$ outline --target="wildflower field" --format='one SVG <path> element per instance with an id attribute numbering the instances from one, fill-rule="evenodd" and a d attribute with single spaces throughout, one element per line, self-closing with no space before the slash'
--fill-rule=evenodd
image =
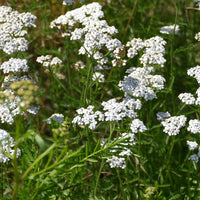
<path id="1" fill-rule="evenodd" d="M 200 10 L 200 0 L 54 0 L 0 0 L 0 158 L 0 200 L 141 200 L 200 200 Z"/>

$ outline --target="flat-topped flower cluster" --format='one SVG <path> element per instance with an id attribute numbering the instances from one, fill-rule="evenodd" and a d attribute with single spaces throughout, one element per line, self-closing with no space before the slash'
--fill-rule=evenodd
<path id="1" fill-rule="evenodd" d="M 13 149 L 15 145 L 14 139 L 12 138 L 8 132 L 2 129 L 0 129 L 0 162 L 3 162 L 4 163 L 8 161 L 14 157 L 14 154 L 15 150 Z M 16 157 L 19 157 L 21 154 L 21 152 L 19 148 L 17 150 Z"/>
<path id="2" fill-rule="evenodd" d="M 64 15 L 59 16 L 58 18 L 51 22 L 50 27 L 53 28 L 58 28 L 62 33 L 62 37 L 70 37 L 70 40 L 77 40 L 81 41 L 82 45 L 79 50 L 79 54 L 85 55 L 95 60 L 96 65 L 94 67 L 94 72 L 99 71 L 105 69 L 109 69 L 113 66 L 121 66 L 126 64 L 126 60 L 122 59 L 123 52 L 125 47 L 122 45 L 121 41 L 113 36 L 119 31 L 113 26 L 109 26 L 106 20 L 103 20 L 104 14 L 102 10 L 102 6 L 96 2 L 87 5 L 83 5 L 82 7 L 69 11 Z M 101 75 L 97 75 L 102 77 L 102 78 L 96 79 L 94 74 L 93 80 L 99 80 L 99 82 L 103 82 L 103 78 L 103 74 Z"/>
<path id="3" fill-rule="evenodd" d="M 27 34 L 27 30 L 25 28 L 29 27 L 33 27 L 37 26 L 34 23 L 37 17 L 28 12 L 24 13 L 20 13 L 17 11 L 13 11 L 11 7 L 4 6 L 0 6 L 0 36 L 1 34 L 0 41 L 0 49 L 2 49 L 5 53 L 10 54 L 14 52 L 21 51 L 26 51 L 28 48 L 28 41 L 23 37 Z"/>

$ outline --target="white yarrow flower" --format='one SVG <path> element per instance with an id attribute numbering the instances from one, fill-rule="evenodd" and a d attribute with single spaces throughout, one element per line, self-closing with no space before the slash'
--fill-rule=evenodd
<path id="1" fill-rule="evenodd" d="M 187 144 L 189 148 L 189 150 L 193 150 L 197 148 L 198 146 L 197 142 L 193 141 L 195 142 L 191 141 L 187 141 Z"/>
<path id="2" fill-rule="evenodd" d="M 175 135 L 179 134 L 181 128 L 184 127 L 187 119 L 184 115 L 180 115 L 182 116 L 175 116 L 168 118 L 161 122 L 161 123 L 164 127 L 163 133 L 164 132 L 171 136 L 174 135 Z"/>
<path id="3" fill-rule="evenodd" d="M 46 120 L 47 124 L 51 124 L 53 120 L 55 123 L 61 124 L 64 120 L 64 115 L 62 114 L 55 113 L 52 115 L 47 119 Z"/>
<path id="4" fill-rule="evenodd" d="M 180 93 L 178 97 L 183 103 L 188 104 L 190 105 L 195 104 L 195 97 L 190 93 L 181 93 L 181 95 Z"/>
<path id="5" fill-rule="evenodd" d="M 144 125 L 142 121 L 138 119 L 134 119 L 131 123 L 131 125 L 130 129 L 131 129 L 133 133 L 144 132 L 147 130 L 146 126 Z"/>
<path id="6" fill-rule="evenodd" d="M 174 25 L 176 24 L 172 25 L 166 26 L 161 27 L 160 32 L 160 33 L 167 34 L 174 34 L 172 33 L 177 34 L 178 34 L 178 33 L 180 29 L 179 30 L 179 25 Z"/>
<path id="7" fill-rule="evenodd" d="M 187 130 L 195 134 L 198 133 L 200 133 L 200 120 L 196 119 L 192 120 L 190 120 L 189 123 L 189 128 L 188 126 Z"/>
<path id="8" fill-rule="evenodd" d="M 14 152 L 14 149 L 15 143 L 13 138 L 12 138 L 8 132 L 2 129 L 0 129 L 0 162 L 3 162 L 4 163 L 8 161 L 13 158 L 15 150 Z M 21 151 L 18 147 L 16 156 L 17 158 L 21 155 Z"/>
<path id="9" fill-rule="evenodd" d="M 113 156 L 111 158 L 107 159 L 106 163 L 107 162 L 108 162 L 111 168 L 120 168 L 125 169 L 126 167 L 126 165 L 125 158 L 121 157 Z"/>

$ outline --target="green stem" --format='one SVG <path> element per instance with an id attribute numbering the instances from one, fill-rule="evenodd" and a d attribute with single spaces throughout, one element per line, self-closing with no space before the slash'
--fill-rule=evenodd
<path id="1" fill-rule="evenodd" d="M 123 140 L 122 138 L 121 140 L 117 140 L 117 142 L 113 142 L 108 144 L 108 145 L 103 148 L 99 150 L 94 152 L 81 160 L 80 162 L 84 162 L 85 161 L 91 157 L 92 157 L 97 154 L 99 154 L 99 153 L 108 149 L 122 142 Z"/>
<path id="2" fill-rule="evenodd" d="M 153 12 L 151 18 L 150 23 L 147 30 L 147 36 L 149 33 L 151 28 L 152 22 L 153 24 L 153 19 L 155 11 L 156 5 L 158 0 L 156 0 L 154 1 Z"/>
<path id="3" fill-rule="evenodd" d="M 30 167 L 29 167 L 21 178 L 22 181 L 32 169 L 37 163 L 51 151 L 56 145 L 56 143 L 53 144 L 43 153 L 36 159 Z"/>
<path id="4" fill-rule="evenodd" d="M 172 153 L 174 147 L 175 141 L 175 136 L 171 136 L 173 137 L 172 140 L 170 147 L 168 157 L 167 164 L 166 167 L 167 165 L 167 169 L 170 162 Z M 169 170 L 168 169 L 166 176 L 167 178 L 169 174 Z"/>
<path id="5" fill-rule="evenodd" d="M 107 81 L 105 88 L 106 90 L 109 84 L 110 79 L 112 75 L 114 69 L 113 65 L 109 73 Z M 100 99 L 101 102 L 104 97 L 105 93 L 102 93 Z"/>
<path id="6" fill-rule="evenodd" d="M 88 90 L 88 89 L 90 82 L 91 75 L 92 69 L 92 65 L 90 62 L 88 71 L 87 76 L 87 77 L 84 90 L 83 91 L 82 99 L 84 103 L 84 106 L 87 102 L 86 98 Z"/>
<path id="7" fill-rule="evenodd" d="M 104 160 L 102 160 L 101 163 L 98 175 L 97 176 L 95 187 L 94 192 L 94 196 L 96 196 L 97 188 L 99 181 L 99 180 L 103 166 L 104 166 Z"/>
<path id="8" fill-rule="evenodd" d="M 43 173 L 44 172 L 49 170 L 55 167 L 63 162 L 67 159 L 68 159 L 73 156 L 80 152 L 81 151 L 83 147 L 82 146 L 79 150 L 69 155 L 67 153 L 67 155 L 62 158 L 64 159 L 58 160 L 60 161 L 56 160 L 55 163 L 48 167 L 32 175 L 34 177 Z"/>
<path id="9" fill-rule="evenodd" d="M 120 170 L 116 169 L 118 180 L 119 178 L 119 182 L 122 195 L 123 196 L 123 190 L 122 181 L 120 176 L 119 171 Z M 125 198 L 121 198 L 123 199 Z"/>
<path id="10" fill-rule="evenodd" d="M 173 46 L 175 34 L 175 28 L 174 26 L 174 30 L 170 44 L 170 71 L 171 85 L 170 83 L 171 87 L 170 85 L 171 89 L 172 89 L 175 77 L 174 74 L 173 59 Z M 175 101 L 174 93 L 172 91 L 172 101 L 173 113 L 177 113 L 175 111 L 176 108 Z M 174 5 L 176 9 L 176 11 L 175 24 L 177 24 L 178 10 L 178 9 L 175 3 L 174 4 Z"/>
<path id="11" fill-rule="evenodd" d="M 15 120 L 16 126 L 16 130 L 15 135 L 16 133 L 15 139 L 16 143 L 14 149 L 14 156 L 13 160 L 14 170 L 14 175 L 15 183 L 12 199 L 15 200 L 17 199 L 17 197 L 20 181 L 18 168 L 17 157 L 18 141 L 20 136 L 21 128 L 21 117 L 20 117 Z"/>
<path id="12" fill-rule="evenodd" d="M 133 15 L 135 11 L 138 0 L 136 0 L 133 7 L 131 12 L 131 16 L 130 16 L 126 27 L 124 32 L 123 39 L 124 41 L 124 39 L 127 35 L 126 34 L 128 30 L 130 23 L 133 17 Z"/>

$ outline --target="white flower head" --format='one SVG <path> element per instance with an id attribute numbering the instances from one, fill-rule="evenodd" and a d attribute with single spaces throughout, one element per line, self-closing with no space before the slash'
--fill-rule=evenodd
<path id="1" fill-rule="evenodd" d="M 25 59 L 10 58 L 9 60 L 4 62 L 0 67 L 1 70 L 2 68 L 3 72 L 3 73 L 18 72 L 27 72 L 29 67 L 27 65 L 27 60 Z"/>
<path id="2" fill-rule="evenodd" d="M 187 144 L 189 148 L 189 150 L 193 150 L 197 148 L 198 146 L 197 142 L 193 141 L 195 142 L 191 141 L 187 141 Z"/>
<path id="3" fill-rule="evenodd" d="M 146 126 L 144 125 L 142 121 L 138 119 L 134 119 L 131 124 L 130 130 L 131 129 L 133 133 L 144 132 L 147 130 Z"/>
<path id="4" fill-rule="evenodd" d="M 161 123 L 164 127 L 163 133 L 164 132 L 171 136 L 174 135 L 180 134 L 179 133 L 181 128 L 184 127 L 187 119 L 184 115 L 180 115 L 182 116 L 176 116 L 170 117 L 161 122 Z"/>
<path id="5" fill-rule="evenodd" d="M 7 131 L 6 131 L 2 129 L 0 129 L 0 162 L 3 162 L 4 163 L 8 161 L 13 158 L 14 154 L 14 152 L 15 152 L 13 148 L 14 148 L 15 144 L 14 140 Z M 21 151 L 18 147 L 16 155 L 17 159 L 21 154 Z"/>
<path id="6" fill-rule="evenodd" d="M 97 120 L 102 121 L 104 120 L 104 115 L 99 111 L 94 112 L 94 110 L 93 112 L 94 106 L 90 105 L 86 108 L 83 108 L 83 107 L 79 109 L 76 111 L 78 115 L 75 117 L 74 118 L 72 121 L 73 124 L 78 124 L 79 126 L 83 126 L 88 125 L 89 127 L 89 129 L 95 129 L 95 128 L 97 124 Z"/>
<path id="7" fill-rule="evenodd" d="M 126 117 L 133 118 L 135 118 L 137 115 L 138 114 L 134 111 L 137 109 L 141 109 L 141 104 L 140 100 L 136 100 L 132 98 L 126 97 L 128 98 L 124 98 L 123 101 L 119 102 L 116 101 L 116 99 L 111 99 L 106 102 L 102 102 L 103 110 L 105 111 L 104 116 L 105 114 L 105 121 L 119 121 Z"/>
<path id="8" fill-rule="evenodd" d="M 165 34 L 174 34 L 172 33 L 177 34 L 178 34 L 179 30 L 180 30 L 179 25 L 174 25 L 176 24 L 172 25 L 166 26 L 161 27 L 160 32 L 160 33 Z"/>
<path id="9" fill-rule="evenodd" d="M 40 63 L 45 67 L 58 65 L 63 63 L 62 62 L 58 57 L 53 57 L 52 59 L 52 55 L 50 55 L 42 56 L 44 55 L 37 57 L 36 62 Z"/>
<path id="10" fill-rule="evenodd" d="M 64 115 L 62 114 L 55 113 L 52 115 L 47 119 L 46 120 L 47 124 L 51 124 L 53 120 L 55 123 L 61 124 L 64 120 Z"/>
<path id="11" fill-rule="evenodd" d="M 180 93 L 178 97 L 183 103 L 188 104 L 190 105 L 195 104 L 195 97 L 190 93 L 181 93 L 181 95 Z"/>
<path id="12" fill-rule="evenodd" d="M 71 40 L 82 40 L 82 45 L 79 50 L 79 54 L 83 55 L 87 55 L 88 57 L 92 57 L 96 60 L 98 64 L 103 65 L 108 62 L 108 57 L 99 52 L 103 49 L 107 49 L 107 52 L 110 51 L 110 56 L 112 59 L 112 66 L 121 66 L 125 64 L 125 60 L 122 60 L 121 56 L 121 52 L 125 49 L 121 42 L 116 38 L 111 37 L 119 31 L 113 26 L 109 26 L 106 20 L 102 20 L 104 14 L 102 10 L 102 6 L 96 2 L 94 2 L 87 5 L 83 5 L 82 7 L 69 11 L 64 15 L 62 15 L 50 23 L 50 27 L 53 28 L 55 27 L 61 30 L 63 26 L 67 32 L 62 33 L 62 37 L 69 36 Z M 80 24 L 81 28 L 77 28 L 76 24 Z M 70 0 L 69 2 L 71 5 L 72 1 Z"/>
<path id="13" fill-rule="evenodd" d="M 137 67 L 139 68 L 134 68 L 130 69 L 133 71 L 127 76 L 125 76 L 123 81 L 120 81 L 118 85 L 123 92 L 124 90 L 125 95 L 128 96 L 128 95 L 133 96 L 137 98 L 140 97 L 142 97 L 147 101 L 158 97 L 156 95 L 155 93 L 155 90 L 160 90 L 164 88 L 164 84 L 165 80 L 162 76 L 158 75 L 152 75 L 149 73 L 153 72 L 154 68 L 153 67 L 149 67 L 145 68 L 146 67 L 141 68 Z"/>
<path id="14" fill-rule="evenodd" d="M 0 49 L 2 49 L 5 53 L 10 54 L 14 52 L 21 51 L 26 51 L 28 48 L 28 41 L 23 37 L 27 34 L 27 30 L 23 30 L 27 27 L 35 27 L 36 25 L 34 24 L 37 17 L 28 12 L 24 13 L 20 13 L 17 11 L 13 11 L 12 8 L 5 6 L 0 6 L 0 36 L 1 34 L 0 41 Z"/>
<path id="15" fill-rule="evenodd" d="M 111 168 L 120 168 L 125 169 L 126 167 L 126 163 L 125 158 L 121 157 L 113 156 L 111 158 L 107 159 L 106 163 L 107 162 L 108 162 Z"/>
<path id="16" fill-rule="evenodd" d="M 190 76 L 195 78 L 200 85 L 200 66 L 198 65 L 195 67 L 191 68 L 187 70 L 187 74 Z"/>
<path id="17" fill-rule="evenodd" d="M 189 160 L 195 161 L 197 164 L 199 160 L 199 156 L 195 154 L 191 155 L 188 159 Z"/>
<path id="18" fill-rule="evenodd" d="M 200 133 L 200 120 L 196 119 L 192 120 L 189 121 L 189 125 L 187 129 L 187 130 L 195 134 L 198 133 Z"/>

